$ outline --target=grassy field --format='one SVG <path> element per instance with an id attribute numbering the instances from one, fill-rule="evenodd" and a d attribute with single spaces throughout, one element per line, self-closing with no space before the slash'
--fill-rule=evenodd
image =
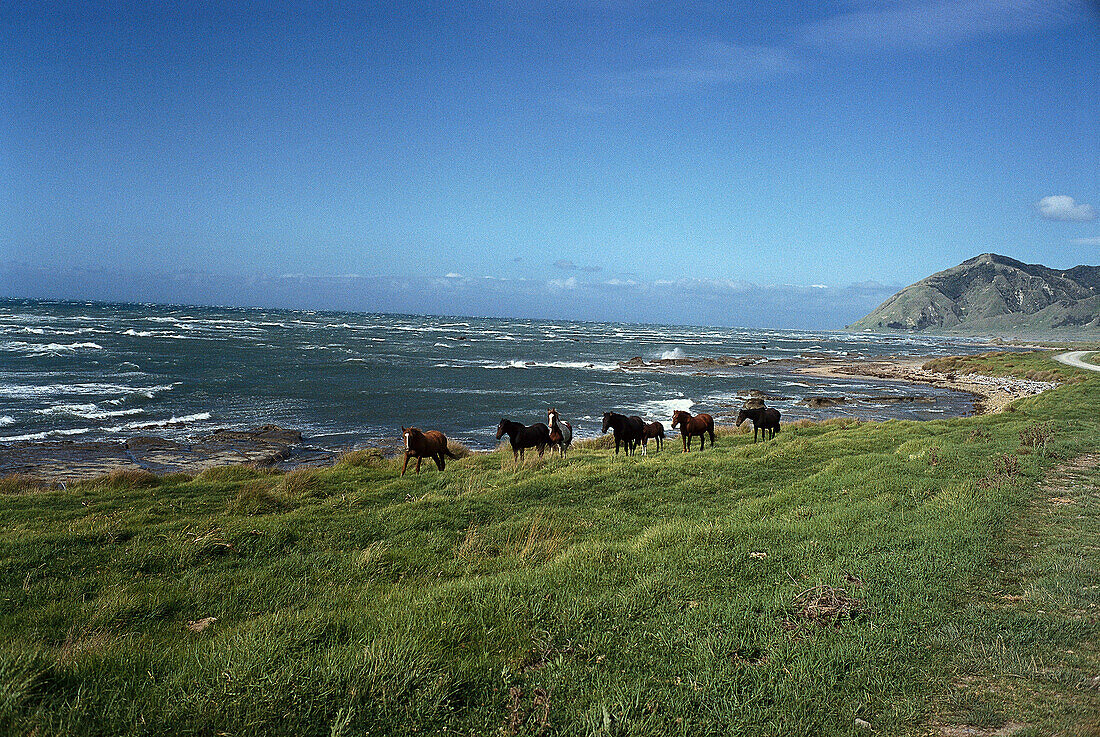
<path id="1" fill-rule="evenodd" d="M 577 448 L 570 457 L 514 466 L 510 453 L 479 454 L 400 479 L 398 463 L 362 451 L 330 469 L 277 474 L 243 468 L 214 469 L 194 478 L 123 474 L 59 491 L 39 491 L 22 478 L 0 483 L 0 732 L 5 734 L 348 735 L 375 734 L 665 734 L 821 735 L 866 733 L 901 734 L 1022 724 L 1033 734 L 1096 734 L 1099 569 L 1097 472 L 1083 460 L 1100 450 L 1100 378 L 1050 362 L 1045 353 L 976 359 L 992 371 L 1052 371 L 1070 382 L 997 415 L 930 422 L 797 423 L 766 444 L 726 431 L 713 450 L 681 454 L 673 437 L 662 453 L 628 458 L 597 447 Z"/>

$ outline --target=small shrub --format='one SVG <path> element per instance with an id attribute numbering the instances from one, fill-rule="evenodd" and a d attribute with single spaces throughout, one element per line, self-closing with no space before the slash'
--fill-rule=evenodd
<path id="1" fill-rule="evenodd" d="M 227 505 L 227 511 L 231 513 L 249 516 L 283 512 L 293 508 L 293 504 L 284 496 L 273 491 L 269 485 L 261 481 L 253 481 L 242 486 L 234 497 L 230 499 Z"/>
<path id="2" fill-rule="evenodd" d="M 981 428 L 976 428 L 968 435 L 965 442 L 967 443 L 988 442 L 991 437 L 990 433 Z"/>
<path id="3" fill-rule="evenodd" d="M 1011 483 L 1018 477 L 1021 472 L 1019 460 L 1016 455 L 1006 453 L 994 458 L 992 471 L 978 481 L 979 488 L 986 489 L 1006 485 Z"/>
<path id="4" fill-rule="evenodd" d="M 1054 422 L 1045 422 L 1043 423 L 1035 423 L 1019 432 L 1019 438 L 1021 447 L 1035 448 L 1040 450 L 1044 450 L 1054 431 Z"/>

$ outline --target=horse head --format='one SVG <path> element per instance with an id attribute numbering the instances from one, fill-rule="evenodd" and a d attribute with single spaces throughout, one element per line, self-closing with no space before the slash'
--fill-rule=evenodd
<path id="1" fill-rule="evenodd" d="M 747 410 L 743 409 L 738 412 L 736 421 L 735 426 L 739 427 L 745 420 L 750 418 L 750 415 Z"/>
<path id="2" fill-rule="evenodd" d="M 673 411 L 671 428 L 675 429 L 679 423 L 681 424 L 691 419 L 690 413 L 680 410 Z"/>
<path id="3" fill-rule="evenodd" d="M 507 420 L 502 417 L 498 425 L 496 433 L 496 439 L 500 440 L 505 433 Z"/>
<path id="4" fill-rule="evenodd" d="M 611 426 L 611 422 L 612 412 L 605 412 L 603 416 L 602 433 L 606 433 Z"/>

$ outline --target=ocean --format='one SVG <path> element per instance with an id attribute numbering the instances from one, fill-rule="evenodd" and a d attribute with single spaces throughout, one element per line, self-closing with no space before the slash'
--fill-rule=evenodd
<path id="1" fill-rule="evenodd" d="M 546 420 L 546 408 L 556 406 L 580 438 L 599 435 L 602 413 L 611 410 L 661 420 L 668 427 L 673 409 L 712 413 L 720 423 L 730 421 L 750 389 L 764 392 L 787 419 L 850 416 L 868 419 L 933 419 L 970 413 L 973 398 L 948 390 L 869 379 L 821 379 L 796 374 L 784 359 L 812 356 L 932 356 L 988 350 L 982 341 L 830 332 L 255 309 L 0 300 L 0 443 L 34 440 L 119 440 L 138 435 L 185 437 L 221 428 L 244 428 L 270 423 L 301 430 L 311 443 L 328 449 L 361 446 L 397 438 L 403 425 L 438 430 L 477 449 L 496 447 L 494 429 L 502 416 L 528 424 Z M 624 372 L 618 364 L 637 356 L 644 359 L 757 355 L 754 365 L 701 371 L 696 367 Z M 845 396 L 846 404 L 814 410 L 799 403 L 809 396 Z M 893 404 L 880 398 L 903 395 L 922 397 L 923 401 Z"/>

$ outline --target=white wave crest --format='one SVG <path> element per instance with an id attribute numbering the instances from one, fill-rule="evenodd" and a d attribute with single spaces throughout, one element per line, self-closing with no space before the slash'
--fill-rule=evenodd
<path id="1" fill-rule="evenodd" d="M 666 432 L 670 427 L 671 417 L 675 411 L 689 411 L 695 406 L 695 402 L 688 398 L 681 397 L 672 399 L 656 400 L 645 403 L 638 408 L 638 414 L 648 420 L 657 419 L 666 425 Z"/>
<path id="2" fill-rule="evenodd" d="M 174 425 L 179 425 L 208 420 L 211 416 L 211 412 L 202 412 L 189 415 L 179 416 L 173 416 L 166 420 L 129 423 L 120 429 L 141 429 L 153 427 L 164 427 Z"/>
<path id="3" fill-rule="evenodd" d="M 22 435 L 0 437 L 0 442 L 8 442 L 32 440 L 43 440 L 53 436 L 69 436 L 83 434 L 89 432 L 91 428 L 75 428 L 71 429 L 63 429 L 46 431 Z"/>

